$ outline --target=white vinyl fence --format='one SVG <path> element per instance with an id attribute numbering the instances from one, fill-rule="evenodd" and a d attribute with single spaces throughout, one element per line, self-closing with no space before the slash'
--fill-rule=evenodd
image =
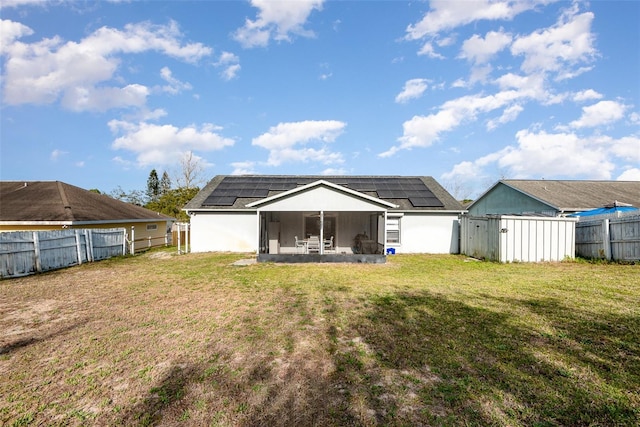
<path id="1" fill-rule="evenodd" d="M 576 226 L 576 254 L 580 257 L 620 261 L 635 261 L 640 260 L 640 215 L 618 217 L 614 216 L 584 220 L 582 217 Z"/>
<path id="2" fill-rule="evenodd" d="M 97 261 L 125 254 L 127 249 L 127 237 L 125 228 L 113 229 L 70 229 L 47 231 L 34 231 L 4 232 L 0 233 L 0 278 L 17 277 L 81 264 L 85 262 Z"/>

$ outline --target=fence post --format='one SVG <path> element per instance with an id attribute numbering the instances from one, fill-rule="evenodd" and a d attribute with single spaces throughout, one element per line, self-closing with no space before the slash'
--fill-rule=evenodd
<path id="1" fill-rule="evenodd" d="M 132 226 L 131 229 L 130 253 L 132 256 L 135 252 L 135 226 Z"/>
<path id="2" fill-rule="evenodd" d="M 190 247 L 189 228 L 190 228 L 189 223 L 185 223 L 185 253 L 189 253 L 190 251 Z"/>
<path id="3" fill-rule="evenodd" d="M 93 262 L 94 260 L 93 246 L 92 235 L 92 230 L 90 229 L 85 229 L 84 231 L 86 248 L 87 254 L 87 261 L 89 262 Z"/>
<path id="4" fill-rule="evenodd" d="M 609 219 L 603 219 L 602 223 L 603 231 L 603 242 L 605 259 L 609 262 L 612 258 L 611 242 L 610 229 L 610 223 Z"/>
<path id="5" fill-rule="evenodd" d="M 177 240 L 178 254 L 181 254 L 181 225 L 179 222 L 178 225 Z"/>
<path id="6" fill-rule="evenodd" d="M 80 239 L 80 231 L 82 230 L 77 229 L 76 231 L 75 229 L 76 246 L 76 250 L 78 262 L 78 265 L 81 265 L 82 263 L 81 242 Z"/>
<path id="7" fill-rule="evenodd" d="M 33 232 L 34 250 L 34 258 L 36 270 L 39 274 L 40 273 L 42 272 L 42 268 L 40 256 L 39 237 L 39 232 L 35 231 Z"/>

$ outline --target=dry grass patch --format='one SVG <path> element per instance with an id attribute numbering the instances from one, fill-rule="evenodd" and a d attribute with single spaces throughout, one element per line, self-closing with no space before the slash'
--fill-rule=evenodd
<path id="1" fill-rule="evenodd" d="M 106 261 L 0 283 L 0 424 L 7 425 L 372 425 L 630 425 L 638 422 L 640 401 L 640 283 L 638 266 L 578 263 L 504 265 L 472 262 L 457 256 L 392 256 L 386 265 L 282 265 L 276 264 L 232 265 L 243 256 L 231 254 L 193 254 L 180 256 L 157 250 L 144 255 Z"/>

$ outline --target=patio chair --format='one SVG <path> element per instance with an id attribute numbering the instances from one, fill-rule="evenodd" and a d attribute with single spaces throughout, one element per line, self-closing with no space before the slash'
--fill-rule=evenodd
<path id="1" fill-rule="evenodd" d="M 329 240 L 324 240 L 324 252 L 327 253 L 334 253 L 335 251 L 334 242 L 334 238 L 332 235 Z"/>
<path id="2" fill-rule="evenodd" d="M 307 248 L 308 253 L 314 252 L 319 253 L 320 251 L 320 241 L 318 236 L 310 236 L 308 240 L 307 247 Z"/>
<path id="3" fill-rule="evenodd" d="M 305 241 L 303 240 L 299 240 L 297 236 L 293 236 L 295 237 L 295 245 L 296 253 L 298 253 L 298 249 L 301 248 L 302 248 L 302 252 L 305 253 L 307 252 L 306 249 L 307 246 Z"/>

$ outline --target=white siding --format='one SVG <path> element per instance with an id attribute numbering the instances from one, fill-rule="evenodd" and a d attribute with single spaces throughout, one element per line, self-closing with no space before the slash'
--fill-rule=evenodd
<path id="1" fill-rule="evenodd" d="M 257 239 L 258 234 L 257 229 L 257 216 L 255 212 L 228 212 L 206 213 L 199 212 L 191 217 L 191 252 L 255 252 L 258 246 Z"/>
<path id="2" fill-rule="evenodd" d="M 308 191 L 296 193 L 290 197 L 279 199 L 258 208 L 263 211 L 349 211 L 384 211 L 386 208 L 364 199 L 359 198 L 325 187 L 316 187 Z"/>
<path id="3" fill-rule="evenodd" d="M 459 239 L 458 214 L 446 214 L 418 213 L 408 212 L 400 219 L 401 239 L 400 245 L 387 245 L 396 248 L 396 253 L 459 253 L 459 247 L 458 243 Z"/>

